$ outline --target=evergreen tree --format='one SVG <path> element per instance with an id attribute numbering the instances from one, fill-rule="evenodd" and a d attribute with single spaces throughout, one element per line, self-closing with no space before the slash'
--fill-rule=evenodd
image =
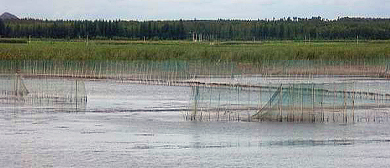
<path id="1" fill-rule="evenodd" d="M 0 36 L 4 36 L 5 26 L 3 21 L 2 20 L 1 18 L 0 21 Z"/>
<path id="2" fill-rule="evenodd" d="M 203 39 L 236 40 L 269 39 L 281 40 L 294 39 L 298 40 L 309 39 L 326 39 L 330 40 L 339 39 L 355 39 L 357 35 L 362 39 L 372 40 L 379 39 L 390 39 L 390 19 L 346 18 L 341 18 L 337 20 L 325 20 L 320 17 L 314 17 L 309 19 L 293 17 L 294 18 L 267 20 L 257 20 L 253 21 L 249 20 L 194 20 L 162 21 L 110 21 L 100 20 L 90 21 L 86 20 L 82 21 L 56 20 L 57 21 L 29 19 L 13 20 L 4 20 L 0 21 L 0 35 L 4 37 L 27 37 L 30 35 L 34 37 L 57 38 L 84 38 L 88 35 L 90 39 L 97 38 L 101 38 L 124 37 L 134 39 L 140 39 L 147 38 L 171 40 L 178 39 L 192 39 L 192 32 L 199 35 L 202 34 Z"/>

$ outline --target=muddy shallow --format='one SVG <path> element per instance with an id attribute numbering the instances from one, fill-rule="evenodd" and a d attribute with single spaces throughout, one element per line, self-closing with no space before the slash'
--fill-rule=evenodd
<path id="1" fill-rule="evenodd" d="M 186 87 L 135 85 L 103 81 L 87 81 L 86 86 L 88 97 L 88 102 L 84 109 L 77 112 L 58 109 L 51 107 L 40 108 L 36 107 L 0 107 L 0 167 L 385 167 L 390 164 L 390 123 L 385 120 L 378 122 L 348 124 L 324 123 L 313 124 L 309 123 L 235 122 L 193 122 L 184 120 L 185 109 L 189 107 L 191 89 Z M 389 84 L 384 81 L 371 80 L 368 84 L 381 86 Z"/>

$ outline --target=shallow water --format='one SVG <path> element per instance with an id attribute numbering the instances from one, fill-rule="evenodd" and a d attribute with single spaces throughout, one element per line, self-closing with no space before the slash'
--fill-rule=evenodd
<path id="1" fill-rule="evenodd" d="M 88 94 L 88 102 L 85 108 L 78 112 L 63 111 L 51 108 L 14 107 L 0 108 L 0 167 L 387 167 L 390 163 L 390 123 L 386 121 L 350 124 L 322 123 L 284 123 L 262 122 L 207 122 L 185 121 L 184 116 L 189 105 L 191 89 L 186 87 L 135 85 L 103 81 L 87 81 L 86 86 Z"/>

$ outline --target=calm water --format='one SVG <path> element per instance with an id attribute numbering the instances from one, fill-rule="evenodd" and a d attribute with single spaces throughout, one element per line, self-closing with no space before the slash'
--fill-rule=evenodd
<path id="1" fill-rule="evenodd" d="M 185 112 L 182 110 L 187 108 L 189 104 L 191 89 L 187 87 L 132 85 L 110 82 L 88 81 L 86 85 L 88 96 L 88 103 L 84 110 L 80 112 L 61 111 L 50 108 L 0 108 L 0 167 L 387 167 L 390 163 L 390 123 L 386 122 L 357 123 L 344 125 L 331 123 L 327 124 L 310 124 L 258 122 L 190 122 L 183 119 Z"/>

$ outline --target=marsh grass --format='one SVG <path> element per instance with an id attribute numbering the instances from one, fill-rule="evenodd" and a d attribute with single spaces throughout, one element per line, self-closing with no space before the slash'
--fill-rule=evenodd
<path id="1" fill-rule="evenodd" d="M 166 60 L 196 60 L 219 61 L 232 61 L 246 63 L 251 63 L 262 62 L 266 60 L 304 60 L 327 61 L 344 61 L 363 62 L 366 64 L 373 64 L 382 63 L 390 58 L 390 41 L 368 41 L 356 43 L 351 41 L 335 42 L 303 42 L 283 41 L 261 42 L 213 42 L 195 43 L 188 41 L 119 41 L 106 40 L 108 41 L 91 41 L 87 43 L 80 41 L 33 41 L 29 44 L 13 43 L 0 43 L 0 59 L 5 60 L 110 60 L 153 60 L 157 61 Z"/>

